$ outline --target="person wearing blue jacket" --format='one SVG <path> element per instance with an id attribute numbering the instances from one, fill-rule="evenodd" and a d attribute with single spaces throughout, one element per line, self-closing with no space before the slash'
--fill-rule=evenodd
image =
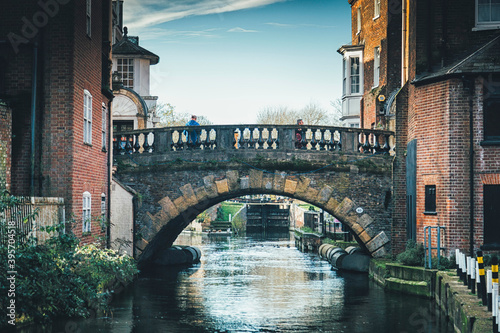
<path id="1" fill-rule="evenodd" d="M 186 130 L 184 134 L 186 134 L 187 138 L 187 142 L 192 141 L 190 142 L 194 145 L 196 143 L 197 139 L 197 134 L 196 130 L 194 130 L 189 133 Z M 200 126 L 200 124 L 195 120 L 197 120 L 197 116 L 196 115 L 192 115 L 191 118 L 191 120 L 186 123 L 186 126 Z"/>

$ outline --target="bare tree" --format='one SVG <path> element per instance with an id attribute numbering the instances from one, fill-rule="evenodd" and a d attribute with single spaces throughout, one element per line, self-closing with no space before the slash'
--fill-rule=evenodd
<path id="1" fill-rule="evenodd" d="M 175 126 L 184 126 L 188 122 L 191 117 L 191 114 L 185 113 L 175 113 L 175 107 L 169 103 L 157 103 L 155 107 L 152 111 L 156 113 L 156 116 L 160 118 L 160 127 Z M 202 116 L 197 116 L 197 120 L 200 125 L 209 125 L 213 123 L 205 116 L 201 115 Z"/>
<path id="2" fill-rule="evenodd" d="M 292 110 L 285 106 L 273 107 L 268 107 L 258 112 L 257 117 L 257 124 L 264 124 L 287 125 L 296 124 L 297 119 L 302 119 L 306 125 L 324 125 L 341 126 L 342 122 L 340 121 L 341 113 L 341 102 L 340 100 L 330 103 L 333 108 L 333 111 L 326 110 L 314 102 L 311 102 L 303 108 L 299 110 Z"/>
<path id="3" fill-rule="evenodd" d="M 261 110 L 257 114 L 257 124 L 269 124 L 280 125 L 295 124 L 298 116 L 296 111 L 292 110 L 285 106 L 280 106 L 276 107 L 267 107 Z"/>
<path id="4" fill-rule="evenodd" d="M 330 102 L 330 103 L 333 108 L 333 110 L 331 120 L 331 124 L 334 126 L 345 126 L 345 123 L 341 120 L 342 116 L 342 102 L 340 98 L 338 98 L 334 100 Z"/>

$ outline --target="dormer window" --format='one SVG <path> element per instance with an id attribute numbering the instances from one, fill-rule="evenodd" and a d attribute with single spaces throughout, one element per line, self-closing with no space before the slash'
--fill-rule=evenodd
<path id="1" fill-rule="evenodd" d="M 117 61 L 117 71 L 121 76 L 123 84 L 124 87 L 132 89 L 134 88 L 134 59 L 132 58 L 118 58 Z"/>

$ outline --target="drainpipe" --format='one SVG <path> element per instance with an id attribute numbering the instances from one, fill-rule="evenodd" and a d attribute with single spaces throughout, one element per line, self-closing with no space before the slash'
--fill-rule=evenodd
<path id="1" fill-rule="evenodd" d="M 30 164 L 30 196 L 34 198 L 35 192 L 34 184 L 35 170 L 35 129 L 36 113 L 37 87 L 38 57 L 38 42 L 34 41 L 33 54 L 32 79 L 32 89 L 31 112 L 31 141 Z"/>
<path id="2" fill-rule="evenodd" d="M 474 188 L 474 138 L 473 131 L 474 127 L 473 120 L 473 107 L 474 85 L 474 81 L 465 77 L 462 77 L 463 84 L 469 92 L 468 96 L 469 112 L 469 142 L 470 146 L 469 151 L 469 174 L 470 194 L 469 192 L 470 200 L 470 233 L 469 250 L 471 258 L 474 254 L 473 252 L 474 250 L 474 197 L 475 193 Z"/>
<path id="3" fill-rule="evenodd" d="M 111 215 L 111 195 L 112 165 L 113 152 L 112 139 L 112 114 L 111 116 L 112 108 L 112 99 L 108 103 L 108 117 L 107 132 L 108 132 L 107 145 L 108 152 L 107 171 L 108 177 L 107 182 L 108 183 L 107 190 L 107 198 L 108 202 L 107 209 L 107 221 L 106 242 L 106 248 L 111 249 L 110 236 L 110 229 L 111 221 L 110 223 Z"/>

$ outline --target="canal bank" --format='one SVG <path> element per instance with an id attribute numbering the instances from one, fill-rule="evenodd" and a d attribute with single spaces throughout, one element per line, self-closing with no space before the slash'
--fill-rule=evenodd
<path id="1" fill-rule="evenodd" d="M 420 267 L 411 267 L 389 262 L 379 259 L 372 259 L 370 263 L 369 273 L 370 277 L 380 285 L 388 292 L 394 292 L 421 296 L 433 300 L 450 321 L 453 325 L 456 332 L 467 333 L 488 333 L 493 332 L 492 314 L 488 311 L 487 306 L 483 306 L 480 298 L 470 292 L 470 291 L 458 277 L 454 271 L 442 271 L 427 269 Z"/>

